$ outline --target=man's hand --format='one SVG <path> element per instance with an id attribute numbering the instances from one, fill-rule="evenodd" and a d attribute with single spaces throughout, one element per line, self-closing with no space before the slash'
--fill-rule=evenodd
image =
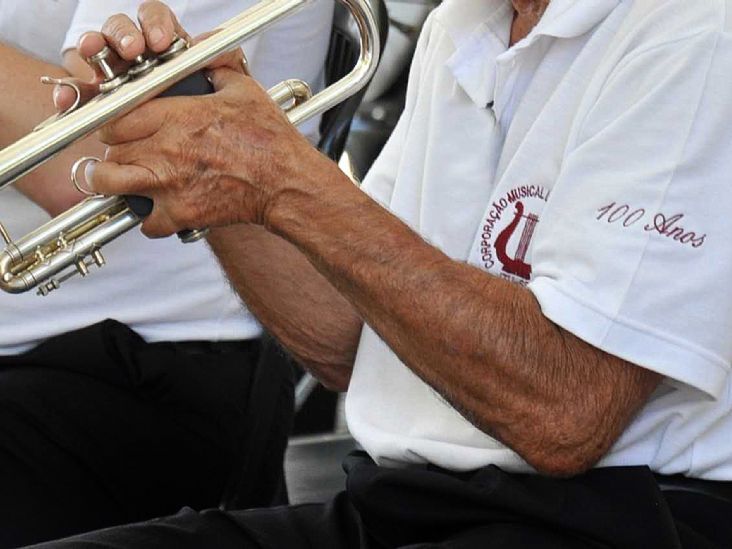
<path id="1" fill-rule="evenodd" d="M 276 199 L 287 192 L 314 192 L 322 176 L 337 171 L 337 167 L 315 150 L 288 121 L 281 110 L 254 80 L 224 67 L 211 72 L 216 93 L 208 96 L 167 98 L 151 101 L 125 117 L 105 127 L 100 133 L 100 139 L 110 146 L 104 163 L 97 165 L 91 181 L 95 191 L 105 194 L 136 194 L 151 197 L 156 207 L 143 226 L 143 232 L 149 236 L 166 236 L 186 227 L 197 226 L 224 226 L 243 222 L 267 225 L 268 214 Z"/>
<path id="2" fill-rule="evenodd" d="M 138 17 L 141 23 L 142 31 L 125 14 L 116 14 L 107 19 L 100 32 L 88 32 L 80 37 L 77 49 L 78 53 L 83 59 L 87 59 L 102 50 L 107 45 L 113 51 L 109 62 L 115 73 L 123 73 L 133 64 L 136 57 L 147 53 L 154 55 L 165 51 L 177 37 L 190 38 L 173 13 L 167 6 L 157 1 L 146 1 L 141 4 L 138 10 Z M 89 82 L 81 82 L 82 102 L 98 94 L 98 84 L 103 81 L 103 73 L 93 66 L 94 76 Z M 58 110 L 65 110 L 76 100 L 73 90 L 66 87 L 57 87 L 54 92 L 54 101 Z"/>
<path id="3" fill-rule="evenodd" d="M 275 161 L 300 168 L 309 154 L 339 178 L 334 181 L 318 181 L 324 188 L 345 178 L 336 167 L 318 154 L 289 124 L 281 112 L 255 82 L 245 77 L 242 51 L 238 49 L 215 60 L 211 66 L 218 68 L 212 77 L 219 91 L 206 97 L 182 97 L 153 100 L 104 130 L 101 136 L 115 141 L 108 154 L 110 160 L 131 165 L 130 173 L 142 174 L 142 179 L 134 182 L 112 161 L 100 164 L 92 179 L 99 191 L 147 194 L 153 198 L 156 209 L 142 228 L 150 234 L 163 235 L 184 227 L 220 224 L 222 219 L 241 219 L 238 204 L 249 204 L 251 193 L 237 179 L 243 162 L 240 149 L 249 150 L 248 169 L 255 173 L 250 179 L 264 185 L 262 174 L 276 172 Z M 242 224 L 210 231 L 209 242 L 225 271 L 250 310 L 287 349 L 329 388 L 346 390 L 363 322 L 348 303 L 292 245 L 258 226 Z M 177 35 L 186 36 L 169 9 L 159 2 L 144 2 L 139 11 L 140 29 L 130 19 L 118 16 L 109 20 L 101 33 L 90 33 L 81 38 L 78 51 L 87 58 L 108 45 L 115 53 L 120 68 L 142 50 L 160 51 L 168 48 L 174 36 L 168 31 L 158 45 L 147 44 L 156 22 L 165 31 L 173 27 Z M 75 98 L 59 90 L 56 108 L 65 109 Z M 93 83 L 93 75 L 76 51 L 72 60 L 87 72 L 86 80 Z M 216 163 L 206 167 L 193 156 L 200 152 L 213 158 Z M 267 153 L 279 145 L 290 149 L 273 156 Z M 253 125 L 252 120 L 270 121 L 270 127 Z M 227 135 L 227 141 L 218 142 L 217 134 Z M 187 211 L 187 201 L 200 216 Z M 266 217 L 259 212 L 246 218 Z"/>
<path id="4" fill-rule="evenodd" d="M 107 45 L 112 52 L 108 62 L 116 74 L 122 74 L 135 64 L 135 58 L 140 55 L 155 56 L 167 50 L 177 38 L 184 38 L 193 44 L 211 35 L 206 33 L 194 39 L 190 37 L 168 6 L 156 0 L 147 0 L 140 5 L 138 11 L 139 28 L 129 17 L 123 14 L 116 14 L 107 19 L 100 32 L 88 32 L 80 37 L 77 49 L 78 54 L 82 59 L 87 59 L 98 53 Z M 228 67 L 240 72 L 245 71 L 246 64 L 242 51 L 238 48 L 220 56 L 210 64 L 208 68 Z M 82 92 L 82 103 L 98 94 L 98 86 L 105 78 L 96 65 L 90 68 L 95 75 L 89 81 L 77 82 Z M 74 91 L 67 87 L 57 86 L 54 92 L 54 102 L 59 112 L 68 109 L 76 99 Z"/>
<path id="5" fill-rule="evenodd" d="M 95 191 L 105 194 L 135 194 L 151 197 L 156 207 L 141 228 L 149 236 L 166 236 L 186 227 L 197 226 L 219 226 L 246 222 L 266 224 L 268 210 L 285 187 L 301 189 L 324 172 L 333 172 L 335 166 L 318 154 L 289 122 L 281 110 L 255 81 L 243 74 L 243 56 L 238 49 L 217 59 L 211 66 L 211 78 L 217 93 L 203 97 L 181 97 L 153 100 L 101 130 L 99 138 L 109 146 L 104 163 L 97 165 L 91 182 Z M 86 33 L 79 42 L 79 52 L 87 58 L 108 45 L 114 53 L 111 63 L 118 71 L 125 71 L 134 58 L 146 51 L 156 54 L 168 48 L 176 36 L 188 37 L 173 13 L 160 1 L 148 1 L 141 5 L 138 15 L 140 29 L 125 15 L 115 15 L 108 20 L 100 33 Z M 70 99 L 57 91 L 57 107 L 63 108 Z"/>

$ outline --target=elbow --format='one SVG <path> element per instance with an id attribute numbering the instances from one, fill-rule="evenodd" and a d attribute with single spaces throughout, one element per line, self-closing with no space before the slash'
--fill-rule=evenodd
<path id="1" fill-rule="evenodd" d="M 539 455 L 529 456 L 526 457 L 528 463 L 539 473 L 550 477 L 561 478 L 570 478 L 581 474 L 589 470 L 601 459 L 603 454 L 576 450 L 576 451 L 559 450 L 554 452 L 548 451 L 543 452 Z"/>
<path id="2" fill-rule="evenodd" d="M 297 362 L 310 373 L 327 389 L 334 392 L 343 392 L 347 391 L 350 381 L 352 370 L 352 363 L 334 362 L 325 362 L 321 360 L 316 361 L 298 357 Z"/>
<path id="3" fill-rule="evenodd" d="M 334 392 L 346 392 L 349 386 L 351 374 L 351 370 L 339 369 L 334 369 L 323 375 L 316 376 L 322 385 L 327 389 Z"/>
<path id="4" fill-rule="evenodd" d="M 553 424 L 544 426 L 544 435 L 533 439 L 541 442 L 532 445 L 519 452 L 530 465 L 540 473 L 547 476 L 561 478 L 569 478 L 582 474 L 595 466 L 606 454 L 613 444 L 615 437 L 607 436 L 598 425 L 586 426 L 582 428 L 576 425 L 570 427 Z"/>

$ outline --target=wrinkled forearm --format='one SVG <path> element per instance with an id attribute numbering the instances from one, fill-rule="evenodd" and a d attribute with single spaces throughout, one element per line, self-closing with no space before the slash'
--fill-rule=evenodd
<path id="1" fill-rule="evenodd" d="M 659 382 L 659 376 L 594 348 L 545 319 L 531 293 L 526 289 L 449 258 L 346 182 L 309 192 L 284 193 L 269 215 L 269 228 L 295 244 L 339 291 L 353 304 L 360 315 L 416 374 L 434 388 L 477 427 L 503 441 L 539 470 L 558 475 L 572 474 L 587 468 L 603 456 Z"/>
<path id="2" fill-rule="evenodd" d="M 37 125 L 55 112 L 52 100 L 52 87 L 40 84 L 40 76 L 47 75 L 57 77 L 64 77 L 69 75 L 63 68 L 40 61 L 26 54 L 0 43 L 0 74 L 6 75 L 0 81 L 0 91 L 3 101 L 0 111 L 0 149 L 26 135 Z M 104 154 L 102 145 L 92 138 L 88 138 L 67 149 L 54 158 L 21 179 L 14 186 L 52 215 L 59 213 L 84 198 L 69 183 L 70 167 L 79 156 Z"/>
<path id="3" fill-rule="evenodd" d="M 209 242 L 231 282 L 249 308 L 262 323 L 291 353 L 295 358 L 329 388 L 336 390 L 346 390 L 348 383 L 362 324 L 354 309 L 292 245 L 258 226 L 250 225 L 237 225 L 211 231 Z"/>

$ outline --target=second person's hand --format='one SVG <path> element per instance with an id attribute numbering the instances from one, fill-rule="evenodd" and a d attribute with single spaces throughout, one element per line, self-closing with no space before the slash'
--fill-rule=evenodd
<path id="1" fill-rule="evenodd" d="M 78 54 L 85 59 L 89 59 L 107 47 L 111 50 L 107 62 L 116 74 L 125 73 L 134 63 L 138 56 L 155 56 L 167 50 L 177 38 L 184 38 L 190 43 L 195 43 L 211 35 L 211 31 L 193 40 L 179 22 L 177 17 L 167 5 L 157 0 L 147 0 L 139 6 L 137 15 L 139 26 L 124 14 L 115 14 L 108 18 L 99 32 L 88 32 L 81 36 L 77 48 Z M 208 68 L 228 67 L 239 72 L 246 72 L 244 56 L 240 48 L 236 48 L 212 61 Z M 91 64 L 95 77 L 89 82 L 78 81 L 77 85 L 81 91 L 81 104 L 99 93 L 99 84 L 104 81 L 104 76 L 97 65 Z M 75 92 L 67 86 L 57 86 L 54 91 L 54 103 L 58 111 L 66 111 L 76 101 Z"/>

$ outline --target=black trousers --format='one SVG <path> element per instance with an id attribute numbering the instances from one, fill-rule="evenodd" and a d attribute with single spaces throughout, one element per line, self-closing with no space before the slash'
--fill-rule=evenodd
<path id="1" fill-rule="evenodd" d="M 290 365 L 263 349 L 259 341 L 219 343 L 147 343 L 121 323 L 107 321 L 52 339 L 24 355 L 0 358 L 0 547 L 15 547 L 109 526 L 143 520 L 176 512 L 184 505 L 198 510 L 218 506 L 224 497 L 230 506 L 249 507 L 286 502 L 282 472 L 283 457 L 292 417 L 292 381 Z"/>
<path id="2" fill-rule="evenodd" d="M 212 510 L 201 513 L 186 509 L 169 518 L 100 531 L 40 546 L 36 549 L 216 548 L 221 549 L 383 549 L 387 548 L 502 549 L 564 549 L 609 548 L 627 549 L 732 548 L 732 504 L 724 499 L 683 491 L 661 492 L 653 474 L 645 467 L 597 469 L 567 481 L 528 475 L 509 475 L 494 466 L 458 476 L 435 468 L 397 470 L 380 468 L 361 452 L 350 455 L 344 465 L 348 473 L 346 490 L 329 503 L 232 512 Z"/>

